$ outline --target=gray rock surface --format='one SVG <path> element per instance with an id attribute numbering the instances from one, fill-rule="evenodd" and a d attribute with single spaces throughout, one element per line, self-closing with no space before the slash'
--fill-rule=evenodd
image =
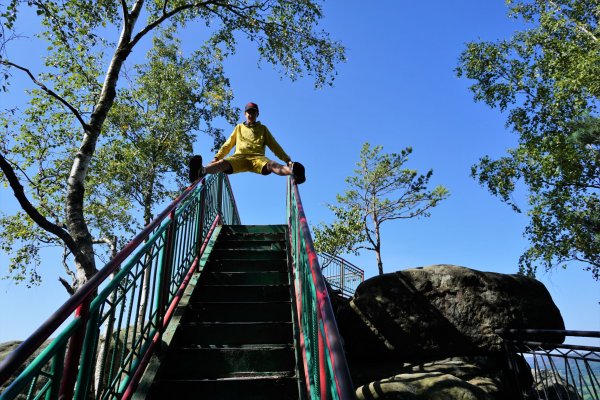
<path id="1" fill-rule="evenodd" d="M 557 373 L 551 370 L 539 370 L 537 371 L 532 371 L 535 381 L 533 386 L 531 398 L 535 399 L 556 400 L 578 400 L 582 399 L 577 390 L 573 385 L 568 383 L 564 378 Z"/>
<path id="2" fill-rule="evenodd" d="M 436 265 L 404 270 L 374 277 L 361 283 L 350 301 L 338 309 L 337 318 L 340 332 L 344 339 L 349 360 L 405 361 L 426 356 L 432 359 L 456 356 L 485 355 L 503 350 L 502 341 L 496 330 L 515 328 L 564 329 L 564 323 L 559 311 L 543 284 L 534 279 L 522 276 L 479 271 L 463 267 L 448 265 Z M 564 337 L 546 337 L 533 338 L 558 343 L 563 341 Z"/>
<path id="3" fill-rule="evenodd" d="M 424 373 L 403 374 L 371 383 L 371 384 L 360 387 L 356 390 L 357 399 L 362 400 L 380 399 L 409 400 L 490 400 L 494 399 L 480 388 L 456 377 L 438 372 L 422 372 Z"/>
<path id="4" fill-rule="evenodd" d="M 9 380 L 2 385 L 0 385 L 0 392 L 7 388 L 12 382 L 25 368 L 25 367 L 51 343 L 52 339 L 48 339 L 38 348 L 16 372 Z M 6 342 L 0 343 L 0 363 L 22 343 L 21 341 L 10 341 Z M 41 378 L 38 383 L 37 388 L 42 387 L 46 380 L 45 378 Z"/>
<path id="5" fill-rule="evenodd" d="M 515 383 L 514 378 L 506 369 L 506 359 L 500 355 L 493 356 L 458 357 L 415 363 L 395 363 L 391 362 L 375 363 L 366 362 L 355 364 L 352 368 L 353 383 L 357 389 L 357 397 L 367 399 L 379 398 L 386 399 L 427 399 L 431 398 L 450 399 L 478 399 L 501 400 L 519 398 L 519 394 L 515 390 Z M 528 366 L 523 364 L 522 369 L 521 384 L 525 387 L 531 386 L 532 381 Z"/>

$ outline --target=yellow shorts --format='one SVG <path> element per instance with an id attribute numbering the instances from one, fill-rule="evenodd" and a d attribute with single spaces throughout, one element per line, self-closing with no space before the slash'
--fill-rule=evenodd
<path id="1" fill-rule="evenodd" d="M 270 160 L 266 156 L 252 155 L 240 155 L 242 154 L 235 155 L 225 158 L 225 161 L 229 162 L 232 168 L 231 170 L 224 172 L 228 173 L 253 172 L 259 174 L 267 175 L 270 174 L 270 171 L 263 172 L 263 169 Z"/>

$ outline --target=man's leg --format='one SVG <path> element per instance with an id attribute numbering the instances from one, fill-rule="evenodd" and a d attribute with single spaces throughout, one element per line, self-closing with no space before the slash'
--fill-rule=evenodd
<path id="1" fill-rule="evenodd" d="M 264 175 L 265 169 L 269 171 L 281 176 L 294 175 L 297 184 L 301 184 L 305 182 L 305 170 L 303 165 L 297 162 L 292 163 L 288 166 L 281 165 L 274 161 L 271 160 L 264 166 L 263 171 Z"/>
<path id="2" fill-rule="evenodd" d="M 278 175 L 283 176 L 292 175 L 292 170 L 289 166 L 285 166 L 278 163 L 272 160 L 270 160 L 263 168 L 263 172 L 266 168 L 267 171 L 272 172 Z"/>
<path id="3" fill-rule="evenodd" d="M 196 155 L 190 159 L 189 164 L 189 177 L 190 183 L 194 183 L 198 179 L 202 177 L 207 174 L 213 174 L 221 172 L 232 173 L 232 167 L 230 163 L 224 160 L 214 161 L 210 163 L 205 167 L 202 166 L 202 156 Z"/>
<path id="4" fill-rule="evenodd" d="M 231 164 L 228 161 L 224 160 L 216 160 L 218 161 L 213 161 L 206 166 L 205 168 L 205 172 L 209 174 L 213 174 L 221 172 L 225 172 L 229 173 L 233 172 Z"/>

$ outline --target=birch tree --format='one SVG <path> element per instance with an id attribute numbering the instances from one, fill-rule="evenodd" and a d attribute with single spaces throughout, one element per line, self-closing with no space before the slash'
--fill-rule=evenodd
<path id="1" fill-rule="evenodd" d="M 472 176 L 492 193 L 519 213 L 527 213 L 530 219 L 523 235 L 529 239 L 530 246 L 520 257 L 519 268 L 522 273 L 534 276 L 539 266 L 546 270 L 571 265 L 591 271 L 593 278 L 600 279 L 600 232 L 598 221 L 600 213 L 600 154 L 598 102 L 600 98 L 600 0 L 507 0 L 510 16 L 523 22 L 527 28 L 517 32 L 511 38 L 495 41 L 475 41 L 467 44 L 460 58 L 457 74 L 473 81 L 470 88 L 476 100 L 507 113 L 507 125 L 517 136 L 519 144 L 497 159 L 484 155 L 472 169 Z M 526 188 L 527 194 L 524 199 L 514 195 L 517 188 Z"/>
<path id="2" fill-rule="evenodd" d="M 125 63 L 144 41 L 154 36 L 160 27 L 168 26 L 176 34 L 184 29 L 193 30 L 204 40 L 198 40 L 195 50 L 204 63 L 221 68 L 224 60 L 234 54 L 238 45 L 254 45 L 259 59 L 275 66 L 281 74 L 293 80 L 306 76 L 312 77 L 317 88 L 331 84 L 335 76 L 335 65 L 344 59 L 344 48 L 317 27 L 323 13 L 318 3 L 311 1 L 189 1 L 181 0 L 147 1 L 76 0 L 68 1 L 9 0 L 0 12 L 2 50 L 0 57 L 2 89 L 10 94 L 16 73 L 30 80 L 28 107 L 24 110 L 13 108 L 3 110 L 0 143 L 0 178 L 12 191 L 21 208 L 14 216 L 2 215 L 3 230 L 0 241 L 3 250 L 13 255 L 10 268 L 22 279 L 35 284 L 40 251 L 44 246 L 57 245 L 65 248 L 65 261 L 74 264 L 74 280 L 70 292 L 75 291 L 96 273 L 95 244 L 103 239 L 102 233 L 128 227 L 128 221 L 99 218 L 92 224 L 91 208 L 103 205 L 118 210 L 131 204 L 126 196 L 107 203 L 102 201 L 102 192 L 91 183 L 92 176 L 101 174 L 101 164 L 95 162 L 98 152 L 111 141 L 123 139 L 123 132 L 108 129 L 107 122 L 117 99 Z M 44 42 L 47 50 L 42 71 L 36 71 L 13 57 L 11 46 L 19 46 L 21 27 L 41 30 L 27 33 Z M 20 24 L 21 18 L 37 15 L 37 23 Z M 112 214 L 106 209 L 102 215 Z M 227 118 L 224 110 L 221 116 Z"/>

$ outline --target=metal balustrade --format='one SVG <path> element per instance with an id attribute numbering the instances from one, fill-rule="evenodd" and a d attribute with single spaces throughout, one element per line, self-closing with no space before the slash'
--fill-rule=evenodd
<path id="1" fill-rule="evenodd" d="M 503 337 L 508 357 L 510 369 L 514 372 L 515 384 L 518 388 L 522 400 L 538 400 L 554 399 L 577 400 L 600 400 L 600 347 L 594 346 L 557 343 L 565 337 L 574 337 L 590 339 L 595 338 L 600 338 L 600 332 L 590 331 L 517 329 L 511 329 L 497 332 Z M 525 375 L 530 372 L 534 382 L 530 385 L 524 385 L 519 377 Z M 531 371 L 522 371 L 525 365 Z M 539 337 L 548 338 L 540 341 Z M 538 337 L 535 341 L 529 338 Z"/>
<path id="2" fill-rule="evenodd" d="M 89 399 L 130 398 L 179 301 L 193 273 L 197 270 L 200 257 L 217 223 L 239 224 L 240 220 L 228 180 L 224 174 L 210 176 L 190 187 L 60 308 L 31 336 L 3 361 L 0 367 L 1 400 L 18 399 Z M 57 335 L 32 361 L 27 362 L 52 335 Z M 65 322 L 67 327 L 58 331 Z"/>
<path id="3" fill-rule="evenodd" d="M 339 334 L 323 277 L 297 187 L 293 178 L 288 178 L 287 210 L 293 266 L 297 316 L 299 322 L 300 338 L 307 390 L 310 399 L 354 399 L 355 396 L 342 345 L 342 340 Z"/>
<path id="4" fill-rule="evenodd" d="M 345 298 L 350 298 L 355 292 L 358 285 L 364 281 L 364 271 L 346 260 L 338 256 L 335 256 L 325 252 L 318 253 L 319 264 L 321 265 L 323 275 L 334 291 L 338 291 L 341 296 Z"/>
<path id="5" fill-rule="evenodd" d="M 162 336 L 192 276 L 199 268 L 199 262 L 217 224 L 241 224 L 229 182 L 224 174 L 210 176 L 191 186 L 64 304 L 39 328 L 0 364 L 0 400 L 25 399 L 128 399 L 132 397 L 150 359 L 161 342 Z M 298 351 L 303 361 L 308 398 L 313 399 L 351 399 L 355 397 L 339 334 L 332 311 L 325 283 L 313 245 L 296 184 L 289 177 L 287 197 L 288 218 L 294 279 L 295 304 L 299 335 Z"/>

